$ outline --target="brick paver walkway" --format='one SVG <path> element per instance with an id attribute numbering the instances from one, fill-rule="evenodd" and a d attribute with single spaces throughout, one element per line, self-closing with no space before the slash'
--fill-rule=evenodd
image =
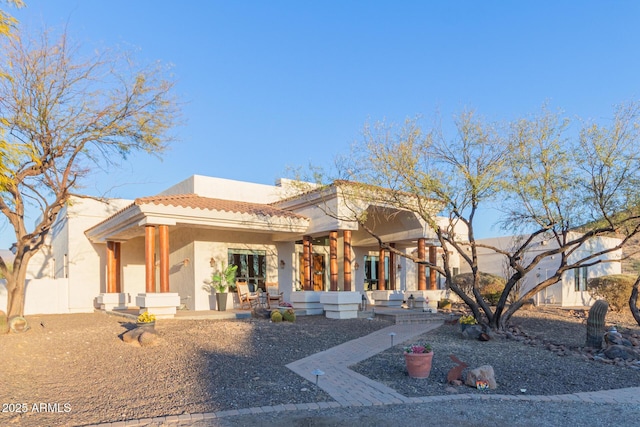
<path id="1" fill-rule="evenodd" d="M 210 419 L 230 417 L 245 414 L 258 414 L 262 413 L 344 407 L 441 402 L 457 400 L 485 400 L 489 399 L 546 402 L 574 402 L 616 404 L 623 403 L 640 405 L 640 387 L 549 396 L 456 394 L 439 396 L 406 397 L 379 383 L 350 370 L 347 367 L 370 357 L 390 347 L 392 343 L 390 334 L 393 333 L 393 345 L 408 341 L 441 325 L 440 321 L 426 324 L 393 325 L 358 339 L 350 341 L 300 360 L 290 363 L 287 367 L 311 382 L 316 383 L 316 377 L 312 372 L 318 369 L 325 373 L 318 378 L 318 385 L 336 401 L 300 404 L 290 404 L 221 411 L 213 413 L 189 414 L 133 420 L 102 424 L 86 427 L 120 427 L 158 425 L 176 425 L 185 426 Z"/>

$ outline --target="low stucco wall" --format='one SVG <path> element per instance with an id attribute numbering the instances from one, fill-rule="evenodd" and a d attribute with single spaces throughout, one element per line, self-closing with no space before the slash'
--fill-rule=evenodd
<path id="1" fill-rule="evenodd" d="M 25 296 L 25 315 L 70 313 L 68 293 L 68 279 L 33 279 L 27 281 Z M 7 293 L 5 280 L 0 280 L 0 310 L 7 311 Z M 93 311 L 93 306 L 92 301 L 88 301 L 86 309 L 82 311 L 90 312 Z"/>

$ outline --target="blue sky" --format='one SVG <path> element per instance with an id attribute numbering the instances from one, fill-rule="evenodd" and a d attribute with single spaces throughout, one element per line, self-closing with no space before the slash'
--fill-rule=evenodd
<path id="1" fill-rule="evenodd" d="M 86 184 L 84 193 L 129 198 L 152 195 L 194 173 L 271 184 L 289 168 L 313 164 L 325 166 L 357 140 L 365 123 L 381 120 L 398 121 L 418 115 L 430 117 L 438 110 L 444 119 L 471 107 L 490 120 L 502 121 L 537 112 L 544 103 L 572 115 L 599 120 L 611 116 L 613 105 L 640 98 L 640 2 L 552 1 L 275 1 L 57 0 L 26 0 L 27 8 L 16 10 L 3 6 L 30 29 L 66 26 L 71 37 L 85 46 L 121 46 L 138 49 L 139 60 L 172 63 L 178 80 L 177 93 L 186 103 L 183 110 L 185 125 L 176 130 L 179 140 L 161 161 L 144 155 L 131 156 L 124 169 L 108 174 L 96 173 Z M 0 226 L 0 247 L 7 247 L 13 240 L 11 229 Z M 487 222 L 480 230 L 481 236 L 494 233 Z"/>

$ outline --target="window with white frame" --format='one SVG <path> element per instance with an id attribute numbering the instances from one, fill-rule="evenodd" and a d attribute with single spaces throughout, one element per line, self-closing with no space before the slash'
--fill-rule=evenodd
<path id="1" fill-rule="evenodd" d="M 587 281 L 588 275 L 588 271 L 587 267 L 581 267 L 574 270 L 574 290 L 577 292 L 586 290 Z"/>

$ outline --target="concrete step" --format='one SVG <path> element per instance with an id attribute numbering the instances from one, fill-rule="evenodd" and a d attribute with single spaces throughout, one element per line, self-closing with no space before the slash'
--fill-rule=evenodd
<path id="1" fill-rule="evenodd" d="M 441 322 L 447 317 L 439 313 L 426 312 L 418 310 L 399 309 L 401 310 L 395 310 L 375 311 L 375 318 L 386 319 L 396 324 L 428 323 L 433 322 Z"/>

